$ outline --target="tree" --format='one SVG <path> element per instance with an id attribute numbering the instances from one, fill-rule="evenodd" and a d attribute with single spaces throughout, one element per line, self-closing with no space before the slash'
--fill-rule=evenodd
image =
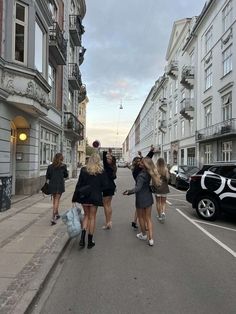
<path id="1" fill-rule="evenodd" d="M 91 156 L 94 151 L 94 148 L 93 147 L 89 145 L 88 140 L 87 138 L 86 141 L 86 156 Z"/>

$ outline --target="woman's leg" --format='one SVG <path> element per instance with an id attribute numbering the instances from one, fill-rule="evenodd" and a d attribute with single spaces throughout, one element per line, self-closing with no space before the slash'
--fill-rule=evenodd
<path id="1" fill-rule="evenodd" d="M 134 218 L 131 224 L 134 229 L 137 229 L 138 228 L 137 223 L 137 218 L 138 220 L 137 214 L 137 210 L 135 210 Z"/>
<path id="2" fill-rule="evenodd" d="M 156 207 L 158 215 L 158 217 L 161 217 L 161 197 L 159 197 L 155 195 L 156 203 Z"/>
<path id="3" fill-rule="evenodd" d="M 164 214 L 166 210 L 166 197 L 161 197 L 161 210 Z"/>
<path id="4" fill-rule="evenodd" d="M 152 207 L 147 207 L 149 208 L 146 208 L 143 210 L 145 214 L 145 219 L 148 229 L 148 240 L 154 239 L 153 238 L 153 227 L 152 223 L 151 216 Z"/>
<path id="5" fill-rule="evenodd" d="M 136 211 L 137 211 L 137 215 L 139 222 L 141 231 L 144 236 L 146 233 L 145 215 L 145 213 L 143 209 L 141 208 L 137 208 Z"/>
<path id="6" fill-rule="evenodd" d="M 95 229 L 96 219 L 97 207 L 95 206 L 90 206 L 89 215 L 88 233 L 88 243 L 87 248 L 90 249 L 94 246 L 95 246 L 95 242 L 93 240 L 93 236 Z"/>
<path id="7" fill-rule="evenodd" d="M 89 210 L 90 207 L 85 205 L 82 205 L 84 212 L 84 216 L 82 224 L 82 229 L 81 236 L 79 244 L 81 247 L 85 247 L 85 241 L 86 231 L 88 227 Z"/>
<path id="8" fill-rule="evenodd" d="M 104 197 L 103 198 L 103 202 L 105 217 L 106 222 L 104 227 L 106 227 L 106 229 L 110 229 L 112 224 L 112 208 L 111 206 L 112 196 L 106 196 Z"/>

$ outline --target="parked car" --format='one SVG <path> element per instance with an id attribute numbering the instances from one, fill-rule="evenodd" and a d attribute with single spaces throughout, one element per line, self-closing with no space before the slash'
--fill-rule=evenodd
<path id="1" fill-rule="evenodd" d="M 213 221 L 217 219 L 222 212 L 230 213 L 236 214 L 236 208 L 235 204 L 236 196 L 236 163 L 218 163 L 213 165 L 204 165 L 202 169 L 197 173 L 191 176 L 189 189 L 187 191 L 186 196 L 186 200 L 193 205 L 192 206 L 196 211 L 199 217 L 205 220 Z"/>
<path id="2" fill-rule="evenodd" d="M 118 167 L 123 168 L 127 167 L 127 162 L 123 160 L 119 160 L 117 164 Z"/>
<path id="3" fill-rule="evenodd" d="M 189 185 L 189 180 L 190 176 L 199 171 L 199 168 L 195 167 L 196 166 L 182 165 L 174 165 L 170 168 L 169 173 L 170 171 L 170 176 L 169 183 L 179 189 L 179 188 L 188 189 Z"/>

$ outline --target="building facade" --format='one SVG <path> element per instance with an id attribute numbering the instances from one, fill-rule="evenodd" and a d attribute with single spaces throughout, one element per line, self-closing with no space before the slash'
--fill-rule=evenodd
<path id="1" fill-rule="evenodd" d="M 48 165 L 52 160 L 55 153 L 62 151 L 71 176 L 76 173 L 77 161 L 77 141 L 83 139 L 84 133 L 84 127 L 78 118 L 79 97 L 84 93 L 79 67 L 81 53 L 85 50 L 82 46 L 81 40 L 84 29 L 82 23 L 86 10 L 85 0 L 23 0 L 0 0 L 1 18 L 1 43 L 0 74 L 1 78 L 0 95 L 0 176 L 12 176 L 12 194 L 33 194 L 39 190 L 45 178 L 45 173 Z"/>
<path id="2" fill-rule="evenodd" d="M 184 164 L 201 166 L 202 164 L 217 161 L 229 161 L 236 160 L 235 150 L 236 130 L 235 120 L 236 114 L 233 102 L 236 96 L 234 82 L 236 78 L 236 57 L 233 51 L 233 35 L 235 31 L 236 11 L 236 0 L 221 1 L 211 0 L 206 2 L 201 14 L 197 17 L 179 20 L 174 23 L 166 55 L 167 64 L 163 74 L 151 89 L 148 97 L 150 101 L 146 100 L 123 145 L 124 154 L 132 159 L 137 151 L 141 150 L 145 155 L 147 143 L 155 145 L 156 149 L 155 159 L 159 156 L 163 156 L 168 164 Z M 147 134 L 147 115 L 142 113 L 149 112 L 153 102 L 154 122 L 149 120 L 149 131 Z M 133 128 L 139 134 L 140 142 L 132 140 Z M 129 149 L 124 145 L 129 142 Z M 136 129 L 137 118 L 139 122 Z"/>

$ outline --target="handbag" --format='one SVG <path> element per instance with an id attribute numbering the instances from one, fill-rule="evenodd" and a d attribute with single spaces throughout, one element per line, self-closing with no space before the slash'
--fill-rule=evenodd
<path id="1" fill-rule="evenodd" d="M 62 215 L 61 217 L 63 222 L 65 223 L 67 227 L 67 231 L 69 238 L 72 238 L 78 236 L 81 232 L 81 221 L 83 220 L 83 216 L 81 208 L 77 207 L 72 207 L 63 214 Z"/>
<path id="2" fill-rule="evenodd" d="M 41 190 L 43 194 L 47 195 L 51 194 L 49 192 L 49 184 L 46 182 L 45 182 L 42 188 L 41 189 Z"/>

